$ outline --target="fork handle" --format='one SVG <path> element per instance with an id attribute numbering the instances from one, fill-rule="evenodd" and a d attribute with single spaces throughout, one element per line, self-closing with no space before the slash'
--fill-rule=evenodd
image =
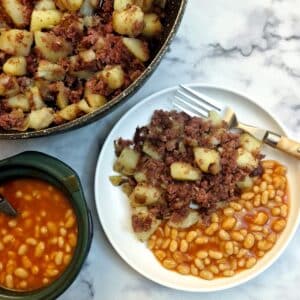
<path id="1" fill-rule="evenodd" d="M 290 139 L 285 136 L 281 136 L 275 133 L 268 131 L 264 139 L 264 142 L 272 147 L 280 150 L 298 159 L 300 159 L 300 143 L 297 142 Z"/>

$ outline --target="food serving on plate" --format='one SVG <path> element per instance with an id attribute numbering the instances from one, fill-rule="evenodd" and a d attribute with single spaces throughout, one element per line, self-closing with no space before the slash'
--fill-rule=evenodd
<path id="1" fill-rule="evenodd" d="M 77 243 L 78 228 L 75 213 L 68 199 L 63 192 L 46 182 L 36 179 L 23 178 L 6 181 L 0 184 L 0 194 L 6 197 L 17 211 L 19 216 L 12 218 L 0 212 L 0 286 L 9 289 L 20 291 L 29 291 L 38 289 L 49 285 L 60 276 L 71 262 Z"/>
<path id="2" fill-rule="evenodd" d="M 0 129 L 23 131 L 30 129 L 38 130 L 70 121 L 82 115 L 92 112 L 120 93 L 134 81 L 143 71 L 147 62 L 151 56 L 153 47 L 163 28 L 161 20 L 164 16 L 165 0 L 106 0 L 102 1 L 96 0 L 39 0 L 34 1 L 8 0 L 0 0 Z"/>
<path id="3" fill-rule="evenodd" d="M 289 206 L 286 170 L 278 161 L 263 160 L 261 152 L 261 143 L 246 133 L 229 132 L 227 125 L 215 112 L 211 112 L 209 119 L 205 120 L 197 117 L 191 117 L 182 112 L 159 110 L 154 112 L 149 125 L 136 129 L 133 140 L 125 140 L 121 138 L 114 142 L 117 158 L 113 169 L 122 175 L 111 176 L 113 185 L 120 185 L 129 198 L 132 209 L 132 227 L 138 239 L 147 242 L 149 247 L 164 267 L 185 274 L 195 275 L 205 279 L 232 276 L 243 269 L 250 268 L 273 247 L 281 232 L 286 226 Z"/>

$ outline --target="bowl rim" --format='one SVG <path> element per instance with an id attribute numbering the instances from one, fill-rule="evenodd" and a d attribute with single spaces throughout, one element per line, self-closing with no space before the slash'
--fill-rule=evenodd
<path id="1" fill-rule="evenodd" d="M 151 75 L 158 66 L 169 47 L 175 36 L 184 15 L 185 9 L 187 5 L 187 0 L 179 0 L 181 1 L 174 23 L 169 32 L 166 38 L 160 48 L 151 62 L 139 77 L 124 90 L 118 95 L 102 107 L 93 112 L 82 116 L 66 123 L 41 130 L 24 132 L 16 132 L 0 133 L 0 139 L 24 139 L 41 137 L 56 134 L 62 133 L 73 129 L 77 129 L 84 126 L 89 124 L 97 120 L 102 116 L 104 117 L 106 114 L 110 112 L 113 107 L 115 108 L 124 103 L 136 92 L 141 88 L 144 83 L 149 79 Z"/>
<path id="2" fill-rule="evenodd" d="M 81 270 L 84 263 L 90 250 L 93 236 L 93 223 L 91 213 L 86 201 L 78 174 L 70 167 L 62 161 L 52 156 L 36 151 L 26 151 L 0 161 L 0 169 L 20 168 L 29 168 L 36 169 L 39 173 L 44 173 L 62 185 L 68 193 L 68 198 L 74 206 L 74 210 L 78 220 L 78 240 L 71 262 L 59 277 L 46 287 L 26 292 L 11 291 L 1 287 L 0 294 L 3 299 L 14 300 L 30 300 L 55 299 L 67 290 L 75 280 Z M 47 180 L 42 178 L 43 181 Z"/>

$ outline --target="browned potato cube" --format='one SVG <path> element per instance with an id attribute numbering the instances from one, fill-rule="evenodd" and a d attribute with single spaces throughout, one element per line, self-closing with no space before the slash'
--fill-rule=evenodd
<path id="1" fill-rule="evenodd" d="M 173 178 L 177 180 L 184 180 L 193 181 L 200 180 L 201 178 L 201 172 L 200 170 L 195 168 L 191 165 L 187 163 L 181 162 L 173 162 L 170 167 L 172 179 Z"/>
<path id="2" fill-rule="evenodd" d="M 23 28 L 29 24 L 29 20 L 26 6 L 22 4 L 22 1 L 18 0 L 0 0 L 1 8 L 2 11 L 2 7 L 6 13 L 11 19 L 17 27 L 22 28 Z"/>
<path id="3" fill-rule="evenodd" d="M 194 154 L 195 160 L 200 169 L 204 172 L 214 174 L 214 175 L 220 172 L 221 168 L 220 155 L 218 151 L 211 149 L 203 148 L 199 147 L 195 147 L 194 150 Z"/>
<path id="4" fill-rule="evenodd" d="M 144 28 L 144 14 L 140 7 L 135 5 L 133 5 L 128 9 L 121 11 L 114 11 L 112 21 L 113 23 L 113 27 L 114 31 L 122 35 L 129 35 L 127 36 L 135 37 L 142 33 L 142 32 Z"/>
<path id="5" fill-rule="evenodd" d="M 142 41 L 138 39 L 134 38 L 123 38 L 122 40 L 124 44 L 131 53 L 137 58 L 141 61 L 144 62 L 148 61 L 150 57 L 149 50 L 146 44 Z"/>
<path id="6" fill-rule="evenodd" d="M 115 167 L 116 171 L 120 172 L 126 175 L 133 175 L 136 168 L 140 157 L 140 153 L 130 148 L 127 147 L 122 150 L 122 151 L 115 164 Z"/>
<path id="7" fill-rule="evenodd" d="M 143 183 L 139 183 L 134 189 L 132 193 L 129 198 L 130 200 L 131 206 L 135 207 L 138 206 L 145 206 L 150 205 L 160 200 L 161 196 L 161 192 L 159 189 L 147 184 Z"/>
<path id="8" fill-rule="evenodd" d="M 45 59 L 51 62 L 56 63 L 59 59 L 64 58 L 71 54 L 72 52 L 72 47 L 71 43 L 66 41 L 63 37 L 59 37 L 51 33 L 47 32 L 36 31 L 34 35 L 35 37 L 36 48 L 37 48 Z"/>
<path id="9" fill-rule="evenodd" d="M 161 24 L 159 16 L 153 13 L 148 13 L 150 14 L 145 14 L 144 19 L 145 26 L 144 27 L 142 34 L 145 36 L 150 38 L 151 37 L 157 36 L 161 33 L 162 29 L 162 24 Z"/>
<path id="10" fill-rule="evenodd" d="M 33 41 L 33 37 L 32 33 L 25 30 L 13 29 L 8 29 L 10 30 L 6 30 L 0 31 L 0 50 L 8 54 L 16 56 L 28 56 L 30 52 Z"/>

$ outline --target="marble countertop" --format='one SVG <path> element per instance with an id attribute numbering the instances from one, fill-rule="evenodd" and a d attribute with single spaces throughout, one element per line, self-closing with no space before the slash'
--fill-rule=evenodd
<path id="1" fill-rule="evenodd" d="M 158 285 L 144 278 L 129 267 L 116 253 L 107 240 L 96 217 L 93 190 L 94 172 L 99 151 L 106 136 L 117 120 L 140 99 L 160 89 L 181 83 L 194 82 L 210 83 L 237 89 L 260 101 L 269 110 L 279 117 L 288 128 L 291 135 L 299 139 L 300 133 L 300 0 L 253 0 L 249 1 L 227 0 L 188 0 L 187 10 L 179 31 L 169 51 L 154 74 L 144 87 L 130 100 L 107 117 L 81 129 L 60 135 L 26 141 L 0 141 L 0 159 L 7 157 L 26 150 L 38 150 L 60 158 L 73 167 L 80 175 L 89 204 L 93 212 L 95 231 L 91 250 L 83 269 L 74 283 L 59 299 L 64 300 L 83 300 L 87 299 L 106 300 L 120 299 L 125 300 L 171 299 L 175 300 L 184 299 L 188 300 L 241 299 L 251 300 L 258 299 L 299 299 L 298 287 L 300 280 L 300 272 L 297 266 L 300 265 L 300 230 L 282 256 L 271 268 L 255 279 L 236 288 L 220 292 L 207 294 L 178 292 Z"/>

